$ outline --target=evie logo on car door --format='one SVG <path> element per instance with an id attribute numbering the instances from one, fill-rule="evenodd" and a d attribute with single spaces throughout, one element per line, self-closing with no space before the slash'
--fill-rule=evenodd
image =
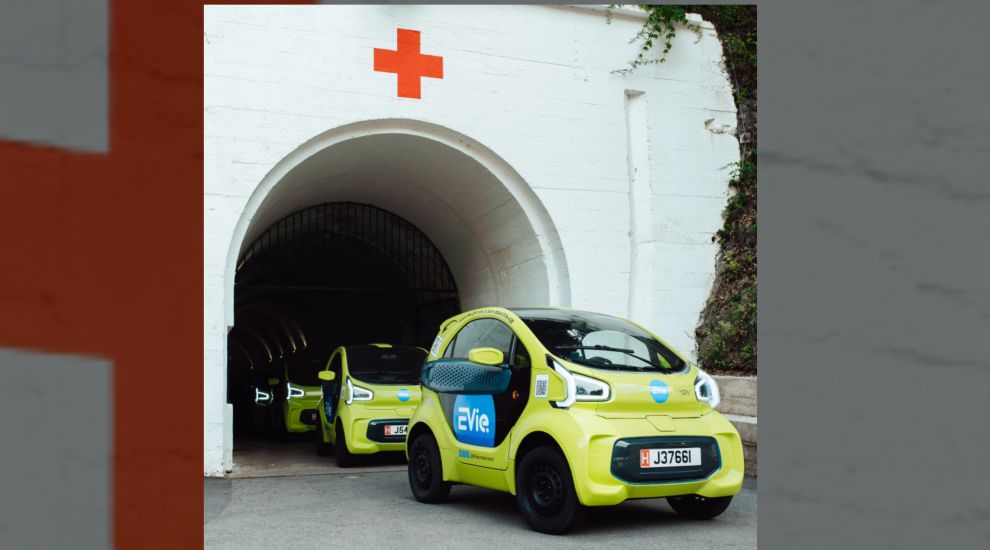
<path id="1" fill-rule="evenodd" d="M 469 444 L 488 447 L 494 447 L 495 414 L 493 398 L 489 395 L 458 395 L 454 404 L 454 433 L 458 441 Z"/>

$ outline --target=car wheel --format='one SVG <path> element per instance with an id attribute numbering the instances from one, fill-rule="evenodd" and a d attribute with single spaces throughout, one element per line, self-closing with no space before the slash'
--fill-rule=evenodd
<path id="1" fill-rule="evenodd" d="M 277 429 L 276 434 L 276 439 L 281 443 L 286 443 L 291 442 L 292 435 L 289 431 L 287 425 L 285 421 L 284 416 L 280 415 Z"/>
<path id="2" fill-rule="evenodd" d="M 333 447 L 338 467 L 347 468 L 355 465 L 357 461 L 357 457 L 348 450 L 346 443 L 345 435 L 342 423 L 338 422 L 336 425 L 334 447 Z"/>
<path id="3" fill-rule="evenodd" d="M 316 426 L 315 427 L 315 438 L 316 452 L 318 456 L 327 456 L 332 453 L 333 447 L 331 444 L 325 442 L 324 438 L 322 420 L 318 417 Z"/>
<path id="4" fill-rule="evenodd" d="M 691 519 L 702 520 L 707 520 L 716 517 L 724 512 L 731 502 L 732 496 L 709 498 L 696 495 L 685 495 L 687 496 L 668 497 L 667 500 L 671 507 L 680 515 Z"/>
<path id="5" fill-rule="evenodd" d="M 451 484 L 443 480 L 442 464 L 437 444 L 431 434 L 422 434 L 417 436 L 409 448 L 408 475 L 411 490 L 415 499 L 425 503 L 438 503 L 445 500 L 450 490 Z"/>
<path id="6" fill-rule="evenodd" d="M 569 468 L 565 458 L 557 449 L 550 447 L 539 447 L 527 453 L 520 462 L 516 472 L 516 495 L 519 508 L 527 522 L 535 531 L 551 534 L 561 534 L 571 529 L 585 517 L 588 509 L 579 502 Z"/>

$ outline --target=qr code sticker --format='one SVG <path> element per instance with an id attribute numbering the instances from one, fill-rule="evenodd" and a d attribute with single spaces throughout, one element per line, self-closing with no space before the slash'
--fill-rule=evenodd
<path id="1" fill-rule="evenodd" d="M 536 376 L 536 380 L 534 393 L 534 397 L 539 398 L 546 398 L 548 394 L 549 375 L 544 374 Z"/>

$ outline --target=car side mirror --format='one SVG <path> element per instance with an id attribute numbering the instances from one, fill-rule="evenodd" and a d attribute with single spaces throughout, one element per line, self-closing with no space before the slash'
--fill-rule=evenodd
<path id="1" fill-rule="evenodd" d="M 318 373 L 318 379 L 325 381 L 331 381 L 335 379 L 335 374 L 333 371 L 325 370 Z"/>
<path id="2" fill-rule="evenodd" d="M 500 350 L 490 347 L 472 348 L 468 354 L 468 360 L 473 363 L 486 366 L 501 366 L 504 362 L 504 355 Z"/>
<path id="3" fill-rule="evenodd" d="M 505 367 L 484 365 L 469 360 L 455 359 L 441 359 L 424 363 L 421 372 L 421 384 L 428 389 L 441 393 L 471 394 L 478 395 L 492 395 L 504 392 L 508 387 L 512 371 Z"/>
<path id="4" fill-rule="evenodd" d="M 269 385 L 274 385 L 272 386 L 279 384 L 280 380 L 281 379 L 277 378 L 273 377 L 274 378 L 269 378 L 267 381 Z"/>

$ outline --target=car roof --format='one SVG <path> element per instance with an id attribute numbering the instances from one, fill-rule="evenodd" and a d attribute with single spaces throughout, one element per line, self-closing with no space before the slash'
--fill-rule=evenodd
<path id="1" fill-rule="evenodd" d="M 519 307 L 507 308 L 521 318 L 533 317 L 538 315 L 545 316 L 548 314 L 559 313 L 561 316 L 574 314 L 596 316 L 601 316 L 622 319 L 621 317 L 598 312 L 559 307 L 542 306 L 536 307 Z"/>

